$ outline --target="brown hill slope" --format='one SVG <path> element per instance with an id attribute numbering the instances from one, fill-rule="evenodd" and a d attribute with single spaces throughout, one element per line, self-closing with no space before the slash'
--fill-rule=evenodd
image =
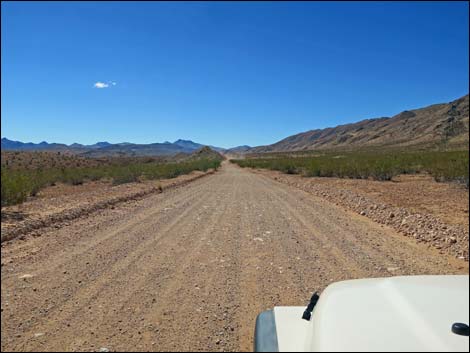
<path id="1" fill-rule="evenodd" d="M 207 146 L 205 146 L 195 151 L 190 154 L 189 159 L 199 159 L 201 158 L 208 159 L 223 160 L 224 158 L 220 153 Z"/>
<path id="2" fill-rule="evenodd" d="M 468 146 L 469 138 L 469 96 L 467 95 L 450 103 L 438 104 L 419 109 L 403 112 L 391 118 L 368 119 L 355 123 L 343 125 L 331 128 L 311 130 L 291 136 L 271 145 L 255 147 L 248 152 L 266 152 L 323 149 L 389 146 L 437 145 L 451 148 Z"/>

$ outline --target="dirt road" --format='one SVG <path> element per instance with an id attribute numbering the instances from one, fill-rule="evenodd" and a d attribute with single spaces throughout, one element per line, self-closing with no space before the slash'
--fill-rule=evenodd
<path id="1" fill-rule="evenodd" d="M 305 305 L 314 290 L 321 290 L 334 281 L 354 278 L 412 274 L 468 273 L 468 263 L 439 254 L 370 220 L 292 187 L 226 163 L 218 173 L 195 181 L 186 186 L 108 209 L 41 236 L 2 244 L 1 350 L 131 350 L 251 350 L 254 324 L 257 313 L 275 305 Z"/>

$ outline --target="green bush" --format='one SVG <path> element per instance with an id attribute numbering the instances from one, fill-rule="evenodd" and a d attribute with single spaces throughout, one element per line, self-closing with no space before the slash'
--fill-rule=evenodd
<path id="1" fill-rule="evenodd" d="M 28 177 L 24 174 L 20 172 L 9 173 L 9 172 L 2 168 L 1 173 L 1 205 L 14 204 L 23 202 L 30 195 L 33 190 L 33 185 Z"/>
<path id="2" fill-rule="evenodd" d="M 90 180 L 111 179 L 114 185 L 132 182 L 136 182 L 143 178 L 150 180 L 169 178 L 173 178 L 183 174 L 187 174 L 195 170 L 206 171 L 211 168 L 216 169 L 220 166 L 221 161 L 214 159 L 198 159 L 177 163 L 165 163 L 149 162 L 147 159 L 140 162 L 130 162 L 127 164 L 105 165 L 94 167 L 57 168 L 28 170 L 11 170 L 7 166 L 3 166 L 1 172 L 1 206 L 17 204 L 25 201 L 27 197 L 36 195 L 39 190 L 47 186 L 55 184 L 57 182 L 61 182 L 73 185 L 78 185 Z"/>
<path id="3" fill-rule="evenodd" d="M 301 174 L 308 177 L 331 177 L 383 180 L 391 180 L 394 176 L 402 174 L 412 174 L 420 172 L 430 173 L 438 181 L 454 181 L 469 186 L 469 151 L 433 151 L 431 152 L 349 152 L 339 156 L 332 153 L 308 157 L 293 157 L 286 154 L 268 158 L 249 158 L 241 160 L 230 160 L 242 167 L 261 168 L 276 170 L 290 174 Z"/>

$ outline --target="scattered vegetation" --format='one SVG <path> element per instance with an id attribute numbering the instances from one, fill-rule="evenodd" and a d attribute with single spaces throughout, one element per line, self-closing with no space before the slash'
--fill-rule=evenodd
<path id="1" fill-rule="evenodd" d="M 166 162 L 175 161 L 174 156 L 168 157 L 111 157 L 89 158 L 78 155 L 71 154 L 70 152 L 54 151 L 1 151 L 1 165 L 10 169 L 28 170 L 33 169 L 70 168 L 96 167 L 104 165 L 126 165 L 133 162 L 151 163 L 152 162 Z"/>
<path id="2" fill-rule="evenodd" d="M 221 160 L 214 158 L 201 158 L 179 162 L 158 162 L 154 160 L 136 160 L 128 159 L 115 162 L 98 163 L 91 166 L 70 166 L 27 168 L 9 167 L 6 163 L 2 163 L 1 174 L 1 206 L 17 204 L 25 201 L 28 196 L 34 196 L 42 188 L 60 182 L 75 185 L 81 184 L 86 181 L 105 179 L 112 180 L 114 185 L 137 181 L 173 178 L 196 170 L 205 171 L 212 168 L 216 169 L 220 166 Z"/>
<path id="3" fill-rule="evenodd" d="M 296 157 L 278 154 L 267 158 L 249 158 L 230 161 L 242 167 L 261 168 L 275 170 L 290 174 L 301 174 L 305 176 L 351 178 L 382 180 L 390 180 L 395 176 L 401 174 L 410 174 L 424 172 L 431 174 L 437 182 L 456 181 L 462 183 L 468 188 L 469 184 L 469 151 L 431 151 L 427 152 L 347 152 L 340 154 L 331 153 L 306 157 Z"/>

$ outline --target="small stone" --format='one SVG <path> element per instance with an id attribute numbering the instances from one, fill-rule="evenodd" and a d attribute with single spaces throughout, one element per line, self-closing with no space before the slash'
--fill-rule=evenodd
<path id="1" fill-rule="evenodd" d="M 360 215 L 365 216 L 366 214 L 366 212 L 365 211 L 361 211 L 360 214 Z"/>
<path id="2" fill-rule="evenodd" d="M 109 352 L 109 349 L 105 347 L 102 347 L 98 350 L 101 352 Z"/>
<path id="3" fill-rule="evenodd" d="M 35 333 L 34 336 L 35 338 L 40 337 L 44 335 L 44 333 Z"/>
<path id="4" fill-rule="evenodd" d="M 31 278 L 34 276 L 30 274 L 25 274 L 21 276 L 20 275 L 19 279 L 26 279 Z"/>

